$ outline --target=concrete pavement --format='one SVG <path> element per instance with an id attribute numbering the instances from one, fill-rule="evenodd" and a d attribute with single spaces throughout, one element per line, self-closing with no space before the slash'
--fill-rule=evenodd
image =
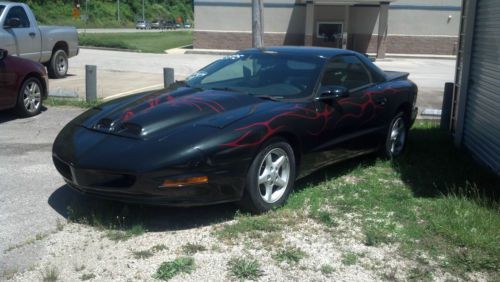
<path id="1" fill-rule="evenodd" d="M 82 98 L 85 97 L 85 64 L 97 65 L 97 83 L 98 97 L 103 98 L 131 94 L 137 92 L 162 88 L 163 84 L 163 67 L 175 68 L 175 79 L 180 80 L 222 56 L 211 55 L 164 54 L 137 53 L 133 52 L 110 51 L 89 49 L 81 49 L 79 55 L 70 59 L 68 77 L 61 79 L 54 79 L 50 80 L 50 95 L 71 94 L 75 94 Z"/>

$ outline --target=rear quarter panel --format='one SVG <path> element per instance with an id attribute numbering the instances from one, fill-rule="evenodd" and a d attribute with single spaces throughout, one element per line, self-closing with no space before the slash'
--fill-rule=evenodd
<path id="1" fill-rule="evenodd" d="M 59 42 L 65 42 L 68 47 L 68 57 L 72 57 L 78 55 L 78 36 L 76 28 L 72 27 L 54 26 L 41 26 L 39 27 L 42 37 L 42 57 L 41 61 L 45 63 L 49 61 L 51 57 L 54 46 Z"/>

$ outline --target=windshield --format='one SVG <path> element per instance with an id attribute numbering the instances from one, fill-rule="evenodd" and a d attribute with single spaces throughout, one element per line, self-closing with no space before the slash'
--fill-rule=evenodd
<path id="1" fill-rule="evenodd" d="M 0 5 L 0 16 L 1 16 L 5 7 L 4 5 Z"/>
<path id="2" fill-rule="evenodd" d="M 226 57 L 213 63 L 190 76 L 186 81 L 189 86 L 207 89 L 215 89 L 235 91 L 253 95 L 270 96 L 277 98 L 297 98 L 309 96 L 312 92 L 318 77 L 324 64 L 324 60 L 318 57 L 290 55 L 275 53 L 263 53 L 240 53 Z"/>

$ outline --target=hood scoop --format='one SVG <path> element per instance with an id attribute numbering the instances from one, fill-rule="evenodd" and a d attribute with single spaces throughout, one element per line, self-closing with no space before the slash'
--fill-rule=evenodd
<path id="1" fill-rule="evenodd" d="M 118 134 L 123 136 L 140 138 L 143 132 L 143 127 L 138 124 L 129 122 L 125 122 L 115 121 L 109 118 L 103 118 L 96 123 L 93 127 L 93 129 L 102 132 Z"/>

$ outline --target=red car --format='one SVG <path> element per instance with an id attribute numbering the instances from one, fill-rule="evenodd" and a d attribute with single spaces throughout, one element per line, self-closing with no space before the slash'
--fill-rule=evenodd
<path id="1" fill-rule="evenodd" d="M 15 108 L 17 113 L 22 116 L 33 116 L 40 113 L 42 106 L 42 101 L 47 98 L 48 92 L 48 81 L 46 69 L 42 64 L 25 59 L 13 56 L 9 56 L 6 50 L 0 49 L 0 110 Z"/>

